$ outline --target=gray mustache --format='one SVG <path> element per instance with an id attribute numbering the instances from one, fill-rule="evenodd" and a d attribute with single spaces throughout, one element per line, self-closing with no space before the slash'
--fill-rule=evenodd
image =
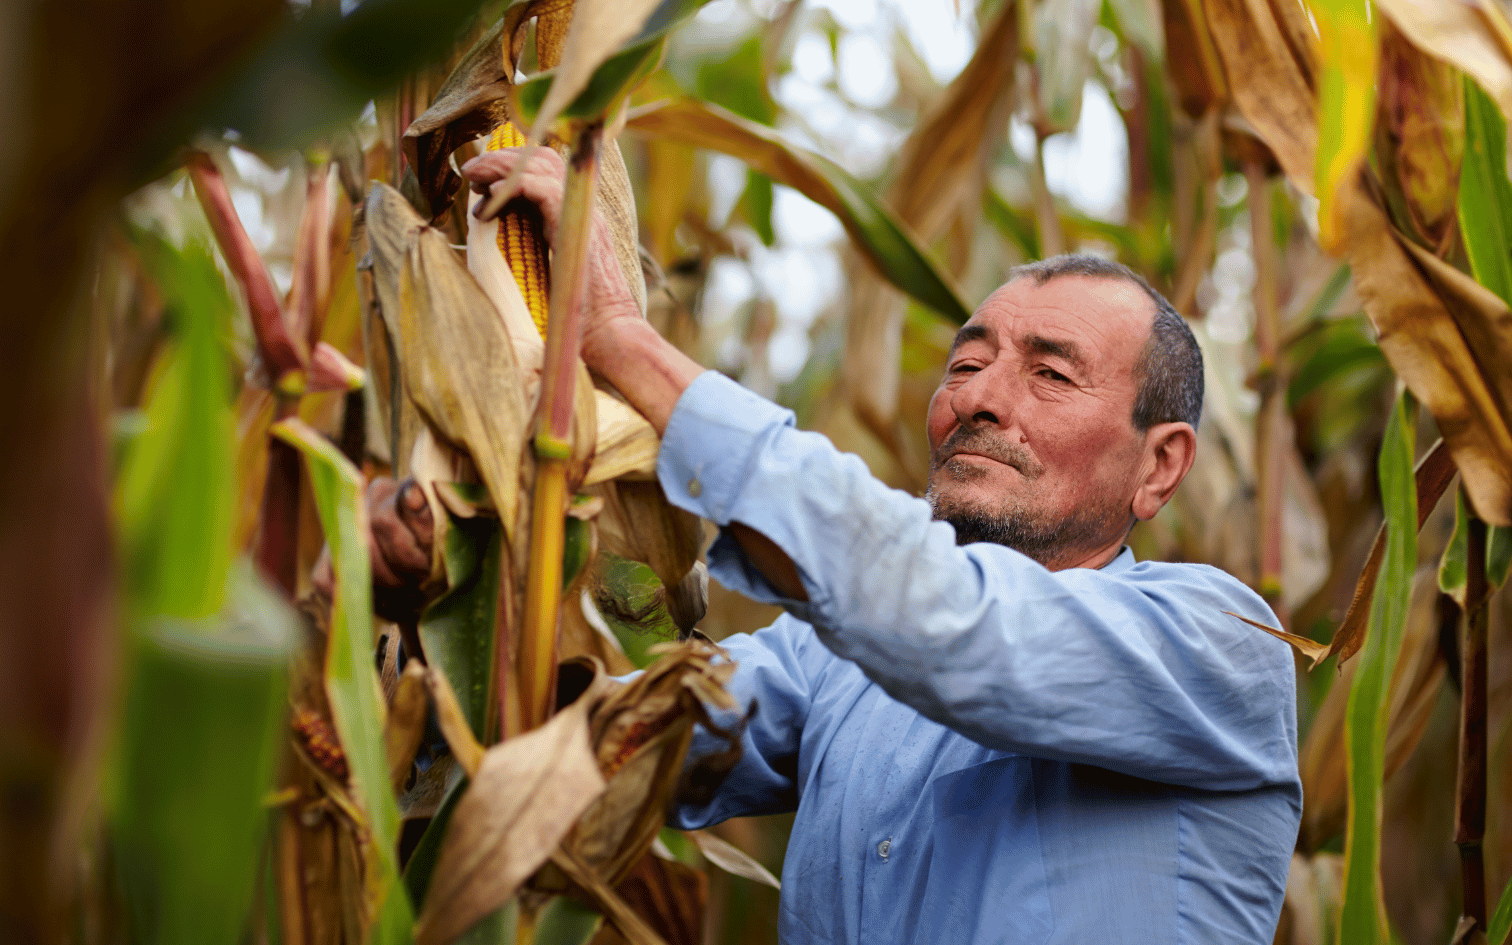
<path id="1" fill-rule="evenodd" d="M 1039 464 L 1033 459 L 1032 454 L 1019 443 L 1004 440 L 983 427 L 959 427 L 941 443 L 934 454 L 932 466 L 938 468 L 957 452 L 968 452 L 977 454 L 1014 467 L 1026 476 L 1032 478 L 1040 473 Z"/>

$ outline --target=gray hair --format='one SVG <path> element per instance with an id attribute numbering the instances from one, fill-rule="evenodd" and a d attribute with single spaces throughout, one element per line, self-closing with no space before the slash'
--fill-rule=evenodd
<path id="1" fill-rule="evenodd" d="M 1190 327 L 1170 303 L 1139 274 L 1121 263 L 1089 254 L 1064 254 L 1012 268 L 1007 276 L 1009 282 L 1022 277 L 1033 278 L 1038 286 L 1060 277 L 1079 276 L 1128 282 L 1141 288 L 1154 304 L 1155 312 L 1150 334 L 1136 366 L 1137 391 L 1131 420 L 1135 428 L 1143 432 L 1154 424 L 1183 421 L 1196 428 L 1200 418 L 1204 392 L 1203 356 Z"/>

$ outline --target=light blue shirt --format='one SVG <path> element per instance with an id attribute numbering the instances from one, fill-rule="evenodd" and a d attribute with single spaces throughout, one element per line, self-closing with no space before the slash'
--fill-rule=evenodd
<path id="1" fill-rule="evenodd" d="M 987 543 L 957 547 L 951 525 L 932 521 L 927 503 L 881 485 L 857 457 L 839 453 L 824 436 L 795 429 L 792 415 L 711 371 L 681 396 L 663 441 L 657 474 L 673 502 L 722 526 L 738 520 L 773 540 L 796 564 L 810 601 L 782 599 L 724 532 L 709 551 L 710 572 L 725 586 L 788 611 L 767 629 L 722 641 L 739 666 L 731 688 L 738 701 L 759 706 L 743 736 L 745 755 L 709 805 L 679 810 L 680 826 L 696 829 L 734 816 L 797 811 L 783 869 L 779 929 L 784 943 L 968 943 L 1158 945 L 1272 942 L 1300 817 L 1293 662 L 1286 645 L 1222 613 L 1227 609 L 1267 623 L 1276 619 L 1258 595 L 1222 571 L 1202 565 L 1136 562 L 1128 548 L 1104 568 L 1051 572 L 1013 550 Z"/>

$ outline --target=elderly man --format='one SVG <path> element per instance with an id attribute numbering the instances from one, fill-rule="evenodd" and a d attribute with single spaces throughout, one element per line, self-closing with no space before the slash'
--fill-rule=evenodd
<path id="1" fill-rule="evenodd" d="M 933 466 L 926 501 L 887 488 L 820 435 L 796 430 L 790 413 L 705 370 L 661 338 L 639 314 L 601 239 L 582 354 L 591 368 L 617 386 L 664 436 L 657 474 L 671 501 L 718 524 L 722 533 L 709 552 L 710 572 L 726 586 L 788 611 L 770 628 L 722 641 L 739 665 L 732 687 L 738 700 L 758 707 L 744 735 L 744 758 L 708 806 L 676 812 L 681 827 L 701 827 L 738 815 L 797 811 L 783 870 L 780 934 L 789 943 L 1266 943 L 1272 940 L 1300 815 L 1292 660 L 1286 646 L 1223 612 L 1274 622 L 1262 599 L 1227 574 L 1207 566 L 1135 561 L 1124 542 L 1134 522 L 1157 514 L 1192 466 L 1202 394 L 1202 357 L 1188 328 L 1160 295 L 1127 268 L 1087 256 L 1060 257 L 1016 269 L 958 333 L 927 419 Z M 561 203 L 561 162 L 544 150 L 522 169 L 523 188 L 553 225 Z M 480 190 L 508 175 L 522 156 L 505 150 L 472 161 L 463 170 Z"/>

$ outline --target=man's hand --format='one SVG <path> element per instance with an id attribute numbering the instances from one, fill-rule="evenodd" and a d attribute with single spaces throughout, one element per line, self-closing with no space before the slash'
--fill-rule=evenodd
<path id="1" fill-rule="evenodd" d="M 588 366 L 601 373 L 601 362 L 614 357 L 614 344 L 604 343 L 607 325 L 618 320 L 642 321 L 641 313 L 628 286 L 609 232 L 600 214 L 594 210 L 588 260 L 588 295 L 583 324 L 583 357 Z M 539 147 L 526 158 L 527 148 L 512 148 L 487 152 L 467 162 L 461 169 L 474 191 L 486 195 L 520 167 L 518 196 L 533 202 L 541 211 L 548 239 L 554 246 L 563 204 L 566 169 L 562 156 L 549 147 Z"/>
<path id="2" fill-rule="evenodd" d="M 434 523 L 425 496 L 413 479 L 397 482 L 391 478 L 379 477 L 370 482 L 366 492 L 369 528 L 368 543 L 373 582 L 374 611 L 383 619 L 402 624 L 414 622 L 427 601 L 423 586 L 430 573 Z M 328 548 L 317 563 L 312 579 L 316 592 L 330 599 L 334 591 L 334 578 Z"/>

